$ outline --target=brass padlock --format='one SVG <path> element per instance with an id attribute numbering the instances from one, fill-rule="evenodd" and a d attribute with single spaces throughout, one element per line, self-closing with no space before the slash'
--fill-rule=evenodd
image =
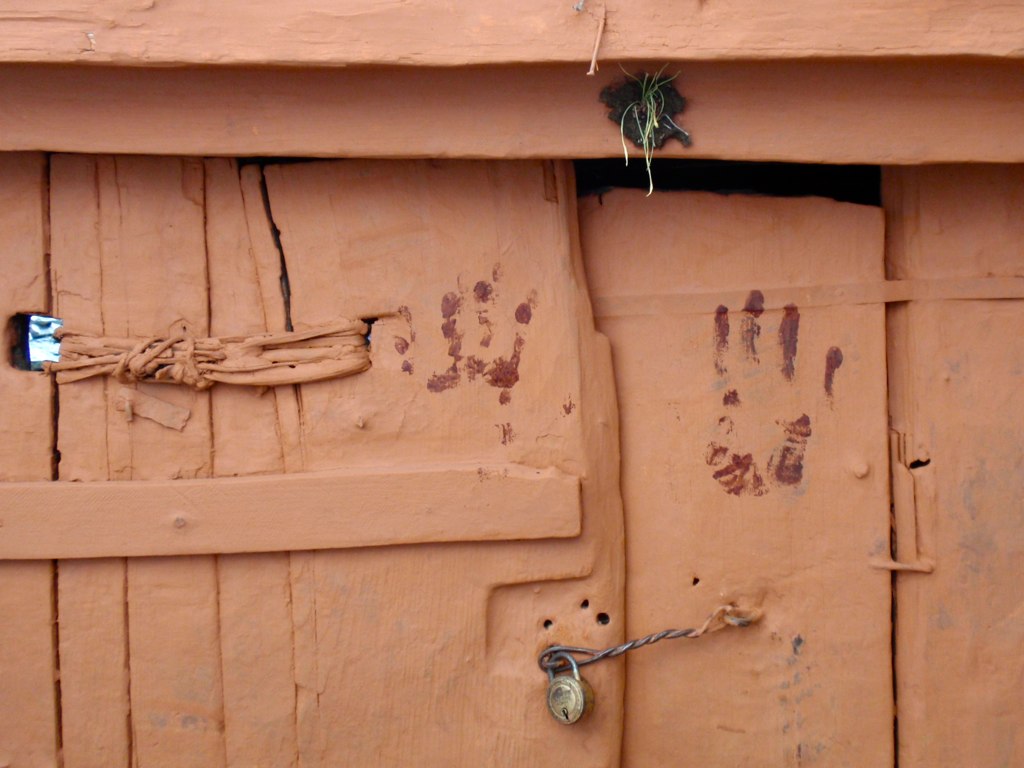
<path id="1" fill-rule="evenodd" d="M 555 675 L 553 668 L 548 667 L 549 684 L 547 696 L 547 703 L 551 714 L 561 724 L 574 724 L 583 718 L 594 706 L 594 693 L 589 683 L 581 677 L 577 662 L 570 653 L 555 653 L 548 659 L 551 663 L 560 658 L 566 660 L 571 670 L 571 675 Z"/>

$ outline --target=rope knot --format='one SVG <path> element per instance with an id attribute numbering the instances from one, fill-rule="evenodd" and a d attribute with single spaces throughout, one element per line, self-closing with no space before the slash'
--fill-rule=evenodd
<path id="1" fill-rule="evenodd" d="M 182 384 L 200 390 L 207 389 L 217 382 L 260 387 L 300 384 L 356 374 L 369 369 L 368 327 L 362 320 L 341 320 L 299 331 L 268 333 L 247 337 L 196 338 L 185 330 L 164 338 L 153 336 L 141 339 L 106 337 L 75 333 L 64 329 L 60 336 L 61 361 L 46 364 L 44 369 L 57 374 L 57 383 L 67 383 L 101 375 L 110 375 L 126 385 L 144 381 Z"/>

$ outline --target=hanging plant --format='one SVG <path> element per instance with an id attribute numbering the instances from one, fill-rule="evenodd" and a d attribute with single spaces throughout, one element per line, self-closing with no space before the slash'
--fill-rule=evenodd
<path id="1" fill-rule="evenodd" d="M 608 86 L 601 91 L 600 99 L 609 109 L 609 119 L 618 122 L 626 166 L 630 160 L 626 139 L 642 150 L 649 181 L 649 196 L 654 190 L 651 166 L 654 150 L 661 148 L 668 139 L 675 138 L 688 148 L 692 142 L 690 134 L 675 122 L 674 117 L 685 110 L 686 101 L 672 83 L 678 75 L 665 76 L 663 67 L 655 74 L 640 71 L 634 75 L 626 73 L 626 81 Z"/>

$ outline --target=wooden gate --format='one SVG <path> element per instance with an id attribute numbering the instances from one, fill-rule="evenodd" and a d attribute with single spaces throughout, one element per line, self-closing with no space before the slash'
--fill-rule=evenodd
<path id="1" fill-rule="evenodd" d="M 47 281 L 65 328 L 99 337 L 241 336 L 361 318 L 370 323 L 370 370 L 348 378 L 262 391 L 217 384 L 211 391 L 149 382 L 130 387 L 109 377 L 63 383 L 54 394 L 45 376 L 3 367 L 5 478 L 4 486 L 0 557 L 46 561 L 4 564 L 3 745 L 10 765 L 89 765 L 561 765 L 548 746 L 557 734 L 583 765 L 609 765 L 619 753 L 622 672 L 610 664 L 590 675 L 603 701 L 586 727 L 566 731 L 547 714 L 538 652 L 560 639 L 605 646 L 622 638 L 622 548 L 616 415 L 608 344 L 594 332 L 575 232 L 575 201 L 564 169 L 545 163 L 319 163 L 240 167 L 230 160 L 68 156 L 40 156 L 4 157 L 8 273 L 2 305 L 7 314 L 48 308 Z M 124 404 L 143 396 L 188 419 L 179 430 Z"/>
<path id="2" fill-rule="evenodd" d="M 643 634 L 681 615 L 693 617 L 717 600 L 745 600 L 764 605 L 765 617 L 755 631 L 679 648 L 660 646 L 627 657 L 623 765 L 640 766 L 676 764 L 767 766 L 1008 766 L 1021 764 L 1022 599 L 1017 585 L 1023 553 L 1020 492 L 1024 420 L 1021 316 L 1024 171 L 1020 166 L 939 166 L 884 169 L 883 209 L 819 200 L 617 191 L 581 203 L 582 244 L 599 327 L 612 341 L 621 420 L 627 556 L 627 635 Z"/>
<path id="3" fill-rule="evenodd" d="M 5 409 L 0 425 L 0 627 L 0 762 L 13 766 L 614 765 L 884 766 L 899 765 L 1015 765 L 1019 760 L 1020 599 L 1013 588 L 1020 563 L 1020 318 L 1019 299 L 1020 168 L 886 170 L 885 209 L 820 200 L 619 191 L 576 204 L 568 166 L 538 162 L 314 162 L 270 164 L 171 158 L 0 155 L 0 219 L 8 277 L 0 290 L 3 313 L 50 310 L 77 332 L 109 337 L 234 337 L 320 326 L 351 317 L 368 321 L 370 369 L 346 378 L 257 390 L 218 383 L 210 390 L 100 378 L 53 385 L 49 377 L 0 366 Z M 697 626 L 714 607 L 732 602 L 763 611 L 756 626 L 653 647 L 585 669 L 599 702 L 591 718 L 569 729 L 548 717 L 537 654 L 551 643 L 601 647 L 671 626 Z M 140 402 L 188 420 L 173 428 Z"/>

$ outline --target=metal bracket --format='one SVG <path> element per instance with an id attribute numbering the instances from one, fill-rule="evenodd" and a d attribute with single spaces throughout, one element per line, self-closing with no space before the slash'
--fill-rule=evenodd
<path id="1" fill-rule="evenodd" d="M 920 551 L 918 510 L 919 500 L 925 495 L 923 487 L 926 483 L 920 473 L 928 463 L 928 459 L 911 459 L 906 447 L 913 444 L 912 437 L 892 429 L 890 433 L 890 466 L 893 513 L 892 523 L 895 532 L 896 558 L 878 558 L 868 561 L 872 567 L 893 571 L 932 573 L 935 567 L 934 560 L 923 555 Z"/>

